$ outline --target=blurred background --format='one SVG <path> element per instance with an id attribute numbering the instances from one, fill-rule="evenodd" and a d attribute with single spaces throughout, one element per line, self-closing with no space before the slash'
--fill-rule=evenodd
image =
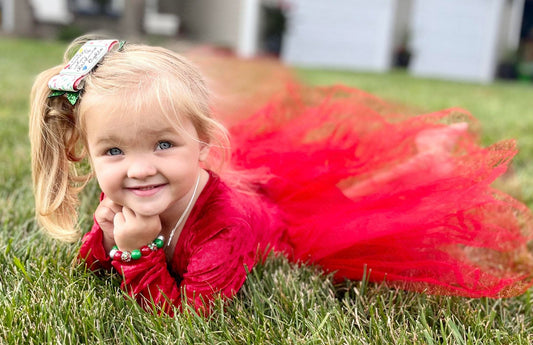
<path id="1" fill-rule="evenodd" d="M 127 38 L 161 39 L 184 47 L 208 44 L 228 51 L 240 57 L 273 56 L 290 65 L 314 68 L 382 72 L 400 68 L 415 76 L 490 84 L 496 79 L 517 79 L 530 83 L 533 79 L 533 0 L 241 0 L 0 0 L 0 33 L 5 36 L 68 40 L 87 32 L 101 31 Z"/>

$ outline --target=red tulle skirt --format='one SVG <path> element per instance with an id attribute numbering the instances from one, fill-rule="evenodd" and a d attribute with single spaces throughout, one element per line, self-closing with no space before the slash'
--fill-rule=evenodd
<path id="1" fill-rule="evenodd" d="M 516 150 L 515 141 L 503 141 L 487 147 L 480 147 L 474 130 L 477 126 L 475 119 L 464 110 L 452 109 L 415 116 L 398 113 L 398 108 L 359 90 L 341 86 L 322 88 L 306 87 L 290 81 L 288 87 L 261 107 L 255 102 L 247 109 L 254 114 L 234 122 L 231 130 L 233 150 L 232 163 L 235 169 L 245 171 L 261 183 L 262 191 L 278 206 L 287 222 L 288 240 L 293 248 L 292 259 L 319 265 L 339 279 L 362 279 L 364 275 L 372 282 L 382 282 L 410 290 L 475 297 L 504 297 L 522 294 L 532 283 L 533 261 L 527 247 L 533 233 L 533 216 L 525 205 L 491 186 L 495 179 L 505 173 Z"/>

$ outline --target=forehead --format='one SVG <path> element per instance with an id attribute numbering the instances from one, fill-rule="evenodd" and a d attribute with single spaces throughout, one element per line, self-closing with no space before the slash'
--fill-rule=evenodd
<path id="1" fill-rule="evenodd" d="M 159 105 L 154 102 L 150 102 L 140 106 L 126 101 L 114 100 L 105 100 L 109 97 L 104 97 L 100 102 L 91 102 L 89 107 L 86 108 L 83 115 L 84 126 L 88 137 L 97 135 L 102 136 L 111 135 L 115 136 L 132 137 L 140 139 L 144 136 L 158 134 L 164 131 L 169 132 L 178 132 L 187 127 L 187 120 L 177 114 L 169 114 L 162 109 Z"/>

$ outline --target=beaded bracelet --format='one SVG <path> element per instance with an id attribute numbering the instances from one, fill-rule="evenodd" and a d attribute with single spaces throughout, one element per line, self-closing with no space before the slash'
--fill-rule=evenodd
<path id="1" fill-rule="evenodd" d="M 128 251 L 120 251 L 116 245 L 112 248 L 109 254 L 110 257 L 115 260 L 125 262 L 129 262 L 132 260 L 137 260 L 153 251 L 156 251 L 164 246 L 164 238 L 161 234 L 152 242 L 146 245 L 139 249 L 135 249 L 130 252 Z"/>

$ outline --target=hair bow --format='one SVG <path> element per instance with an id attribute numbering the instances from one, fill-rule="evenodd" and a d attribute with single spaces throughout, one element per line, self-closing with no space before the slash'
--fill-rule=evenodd
<path id="1" fill-rule="evenodd" d="M 82 90 L 84 85 L 84 80 L 88 74 L 92 71 L 107 53 L 118 44 L 118 50 L 121 51 L 125 41 L 111 40 L 92 40 L 85 43 L 76 53 L 58 75 L 53 76 L 48 83 L 48 87 L 52 90 L 48 97 L 53 97 L 65 95 L 71 104 L 75 105 L 80 95 L 80 90 Z"/>

